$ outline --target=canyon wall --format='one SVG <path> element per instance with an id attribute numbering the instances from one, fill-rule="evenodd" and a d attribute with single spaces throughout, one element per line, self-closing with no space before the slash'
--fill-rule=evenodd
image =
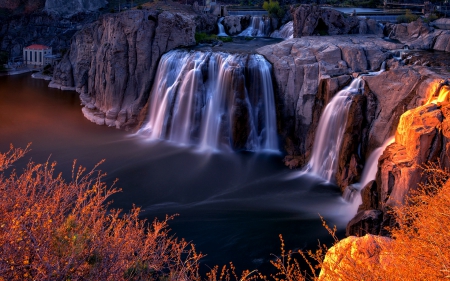
<path id="1" fill-rule="evenodd" d="M 91 121 L 101 125 L 115 126 L 119 128 L 136 125 L 138 117 L 147 102 L 159 60 L 162 54 L 177 47 L 195 45 L 195 36 L 196 25 L 193 15 L 181 13 L 164 12 L 144 9 L 130 11 L 102 16 L 98 21 L 85 27 L 73 37 L 71 46 L 69 51 L 55 70 L 51 86 L 66 89 L 74 89 L 80 93 L 80 97 L 84 106 L 83 113 Z"/>

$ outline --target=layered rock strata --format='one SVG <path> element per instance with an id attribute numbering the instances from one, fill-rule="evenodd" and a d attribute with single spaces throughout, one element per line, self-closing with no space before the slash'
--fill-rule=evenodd
<path id="1" fill-rule="evenodd" d="M 103 16 L 96 22 L 85 27 L 73 37 L 70 50 L 55 70 L 51 86 L 66 89 L 74 89 L 79 92 L 83 106 L 83 112 L 87 119 L 100 125 L 115 126 L 119 128 L 135 125 L 138 117 L 147 102 L 159 60 L 162 54 L 177 47 L 195 45 L 195 33 L 196 25 L 193 16 L 189 14 L 162 12 L 151 10 L 133 10 L 117 14 L 111 14 Z"/>

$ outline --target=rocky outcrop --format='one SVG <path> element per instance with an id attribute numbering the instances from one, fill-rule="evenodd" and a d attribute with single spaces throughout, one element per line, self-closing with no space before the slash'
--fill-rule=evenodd
<path id="1" fill-rule="evenodd" d="M 147 102 L 150 90 L 155 74 L 158 62 L 162 54 L 177 47 L 195 45 L 194 37 L 196 26 L 193 15 L 180 13 L 163 12 L 151 10 L 133 10 L 117 14 L 111 14 L 103 16 L 96 22 L 85 27 L 73 37 L 69 52 L 55 69 L 51 86 L 56 87 L 73 88 L 80 93 L 80 97 L 84 106 L 83 113 L 90 120 L 101 125 L 115 126 L 119 128 L 135 125 L 138 117 Z"/>
<path id="2" fill-rule="evenodd" d="M 394 222 L 389 212 L 393 207 L 407 203 L 407 197 L 411 195 L 411 191 L 416 190 L 420 183 L 426 181 L 426 177 L 421 172 L 421 165 L 433 161 L 439 160 L 443 167 L 449 167 L 450 145 L 450 105 L 448 101 L 449 88 L 442 83 L 443 78 L 434 73 L 420 69 L 415 85 L 412 89 L 410 96 L 414 97 L 404 107 L 411 107 L 411 109 L 402 114 L 398 121 L 398 125 L 389 125 L 397 128 L 395 134 L 395 142 L 386 148 L 380 159 L 376 181 L 369 183 L 362 191 L 363 204 L 359 207 L 359 212 L 349 224 L 347 230 L 347 235 L 363 235 L 367 233 L 388 235 L 385 226 L 392 226 Z M 431 100 L 436 99 L 440 92 L 441 96 L 438 103 L 430 103 Z M 376 217 L 364 216 L 368 213 L 377 213 Z M 372 136 L 378 135 L 376 128 Z M 380 128 L 387 125 L 381 123 Z M 372 83 L 368 82 L 369 88 Z"/>
<path id="3" fill-rule="evenodd" d="M 389 247 L 392 242 L 390 238 L 371 235 L 366 235 L 362 237 L 351 236 L 341 240 L 327 251 L 318 280 L 322 281 L 353 280 L 363 280 L 368 277 L 363 270 L 367 269 L 367 272 L 374 272 L 377 268 L 382 267 L 389 266 L 390 255 L 389 254 Z M 358 271 L 355 270 L 356 263 L 358 266 Z"/>
<path id="4" fill-rule="evenodd" d="M 290 167 L 303 166 L 309 158 L 314 141 L 315 131 L 323 109 L 334 94 L 351 82 L 352 73 L 379 70 L 382 63 L 392 55 L 386 51 L 401 48 L 401 45 L 385 41 L 375 36 L 337 36 L 335 37 L 306 37 L 290 39 L 275 45 L 259 48 L 258 52 L 266 57 L 272 64 L 278 92 L 277 100 L 279 105 L 278 116 L 281 134 L 285 141 L 285 149 L 288 155 L 285 160 Z M 376 101 L 374 96 L 368 94 L 363 97 L 354 98 L 351 109 L 355 114 L 348 114 L 352 119 L 347 125 L 344 149 L 353 153 L 342 153 L 342 158 L 340 172 L 336 175 L 343 189 L 350 182 L 356 181 L 362 163 L 357 151 L 359 140 L 363 138 L 363 127 L 371 123 L 374 118 Z M 370 110 L 365 110 L 366 104 L 370 105 Z"/>
<path id="5" fill-rule="evenodd" d="M 450 31 L 448 30 L 435 29 L 428 24 L 424 22 L 420 19 L 408 24 L 395 24 L 387 25 L 387 32 L 389 32 L 389 38 L 398 40 L 403 43 L 411 49 L 433 50 L 444 51 L 450 52 L 449 38 L 450 40 Z"/>
<path id="6" fill-rule="evenodd" d="M 246 29 L 250 24 L 251 20 L 251 16 L 247 15 L 245 16 L 228 16 L 224 17 L 222 23 L 227 34 L 231 36 L 233 36 L 237 35 Z"/>
<path id="7" fill-rule="evenodd" d="M 291 14 L 293 19 L 294 33 L 293 32 L 294 38 L 313 35 L 331 35 L 354 34 L 377 34 L 381 36 L 383 33 L 383 29 L 379 26 L 375 20 L 360 20 L 358 17 L 345 15 L 339 11 L 329 8 L 323 8 L 317 5 L 299 5 L 301 6 L 291 8 Z"/>
<path id="8" fill-rule="evenodd" d="M 70 16 L 79 13 L 91 12 L 99 10 L 99 9 L 104 7 L 109 3 L 105 0 L 46 0 L 45 5 L 45 11 L 52 13 L 53 12 L 66 16 Z"/>

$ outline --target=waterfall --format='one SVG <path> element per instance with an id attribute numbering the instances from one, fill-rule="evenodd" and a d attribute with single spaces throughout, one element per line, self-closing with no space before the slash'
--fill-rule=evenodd
<path id="1" fill-rule="evenodd" d="M 238 36 L 263 37 L 265 37 L 269 36 L 270 32 L 270 18 L 266 16 L 253 16 L 252 19 L 250 26 L 240 33 Z"/>
<path id="2" fill-rule="evenodd" d="M 352 204 L 351 209 L 348 215 L 353 218 L 355 214 L 356 215 L 358 207 L 362 202 L 361 191 L 370 181 L 375 180 L 378 168 L 378 162 L 379 158 L 382 154 L 387 146 L 391 144 L 395 141 L 395 137 L 390 137 L 379 147 L 372 152 L 368 158 L 364 167 L 361 177 L 360 182 L 347 187 L 344 192 L 343 195 L 344 200 Z"/>
<path id="3" fill-rule="evenodd" d="M 218 24 L 217 22 L 219 32 L 217 36 L 226 37 L 229 35 L 226 33 L 223 25 L 222 22 L 224 19 L 225 18 L 221 17 L 218 22 Z"/>
<path id="4" fill-rule="evenodd" d="M 271 66 L 261 55 L 235 54 L 176 50 L 169 52 L 162 57 L 157 72 L 156 78 L 151 92 L 148 122 L 141 128 L 140 133 L 147 135 L 150 139 L 166 139 L 180 144 L 197 145 L 202 150 L 216 150 L 226 147 L 239 150 L 260 151 L 278 151 L 278 144 L 273 86 L 271 79 Z"/>
<path id="5" fill-rule="evenodd" d="M 280 29 L 273 32 L 270 36 L 270 37 L 275 38 L 279 38 L 288 39 L 293 38 L 293 21 L 289 21 L 289 22 L 280 27 Z"/>
<path id="6" fill-rule="evenodd" d="M 361 93 L 363 83 L 362 76 L 373 75 L 377 75 L 385 70 L 385 62 L 381 67 L 380 71 L 362 75 L 353 80 L 351 84 L 340 91 L 329 102 L 320 118 L 318 127 L 316 134 L 310 161 L 305 167 L 304 171 L 313 173 L 329 181 L 333 181 L 337 166 L 337 162 L 345 128 L 346 127 L 348 110 L 351 103 L 351 96 Z"/>
<path id="7" fill-rule="evenodd" d="M 363 84 L 362 79 L 359 77 L 354 79 L 351 84 L 336 94 L 326 107 L 319 121 L 318 129 L 317 129 L 313 148 L 310 161 L 306 166 L 306 171 L 311 172 L 329 181 L 332 180 L 336 170 L 338 156 L 347 120 L 347 115 L 349 107 L 351 103 L 351 96 L 359 93 Z"/>

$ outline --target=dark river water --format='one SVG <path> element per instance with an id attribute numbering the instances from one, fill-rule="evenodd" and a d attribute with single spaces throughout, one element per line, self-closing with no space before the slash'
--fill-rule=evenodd
<path id="1" fill-rule="evenodd" d="M 20 169 L 31 159 L 36 162 L 43 162 L 49 158 L 58 163 L 58 169 L 69 179 L 73 159 L 88 169 L 103 158 L 107 160 L 100 168 L 107 173 L 107 183 L 119 178 L 118 186 L 124 191 L 115 196 L 113 206 L 128 210 L 133 203 L 144 208 L 142 216 L 151 220 L 156 217 L 163 219 L 166 214 L 180 214 L 170 224 L 173 234 L 193 242 L 198 250 L 208 255 L 203 261 L 202 270 L 233 261 L 239 272 L 244 269 L 265 268 L 274 254 L 280 254 L 278 234 L 283 234 L 287 249 L 315 249 L 319 238 L 323 243 L 331 240 L 321 224 L 319 213 L 332 225 L 337 224 L 341 236 L 348 218 L 349 207 L 342 200 L 336 187 L 310 177 L 298 177 L 299 172 L 287 169 L 283 164 L 281 154 L 232 153 L 228 152 L 207 154 L 197 152 L 193 147 L 180 147 L 164 141 L 151 142 L 140 136 L 124 131 L 93 124 L 83 117 L 77 93 L 47 88 L 48 81 L 32 79 L 29 74 L 0 77 L 0 151 L 6 151 L 11 143 L 22 148 L 32 141 L 31 151 L 25 158 L 17 163 L 16 168 Z"/>

